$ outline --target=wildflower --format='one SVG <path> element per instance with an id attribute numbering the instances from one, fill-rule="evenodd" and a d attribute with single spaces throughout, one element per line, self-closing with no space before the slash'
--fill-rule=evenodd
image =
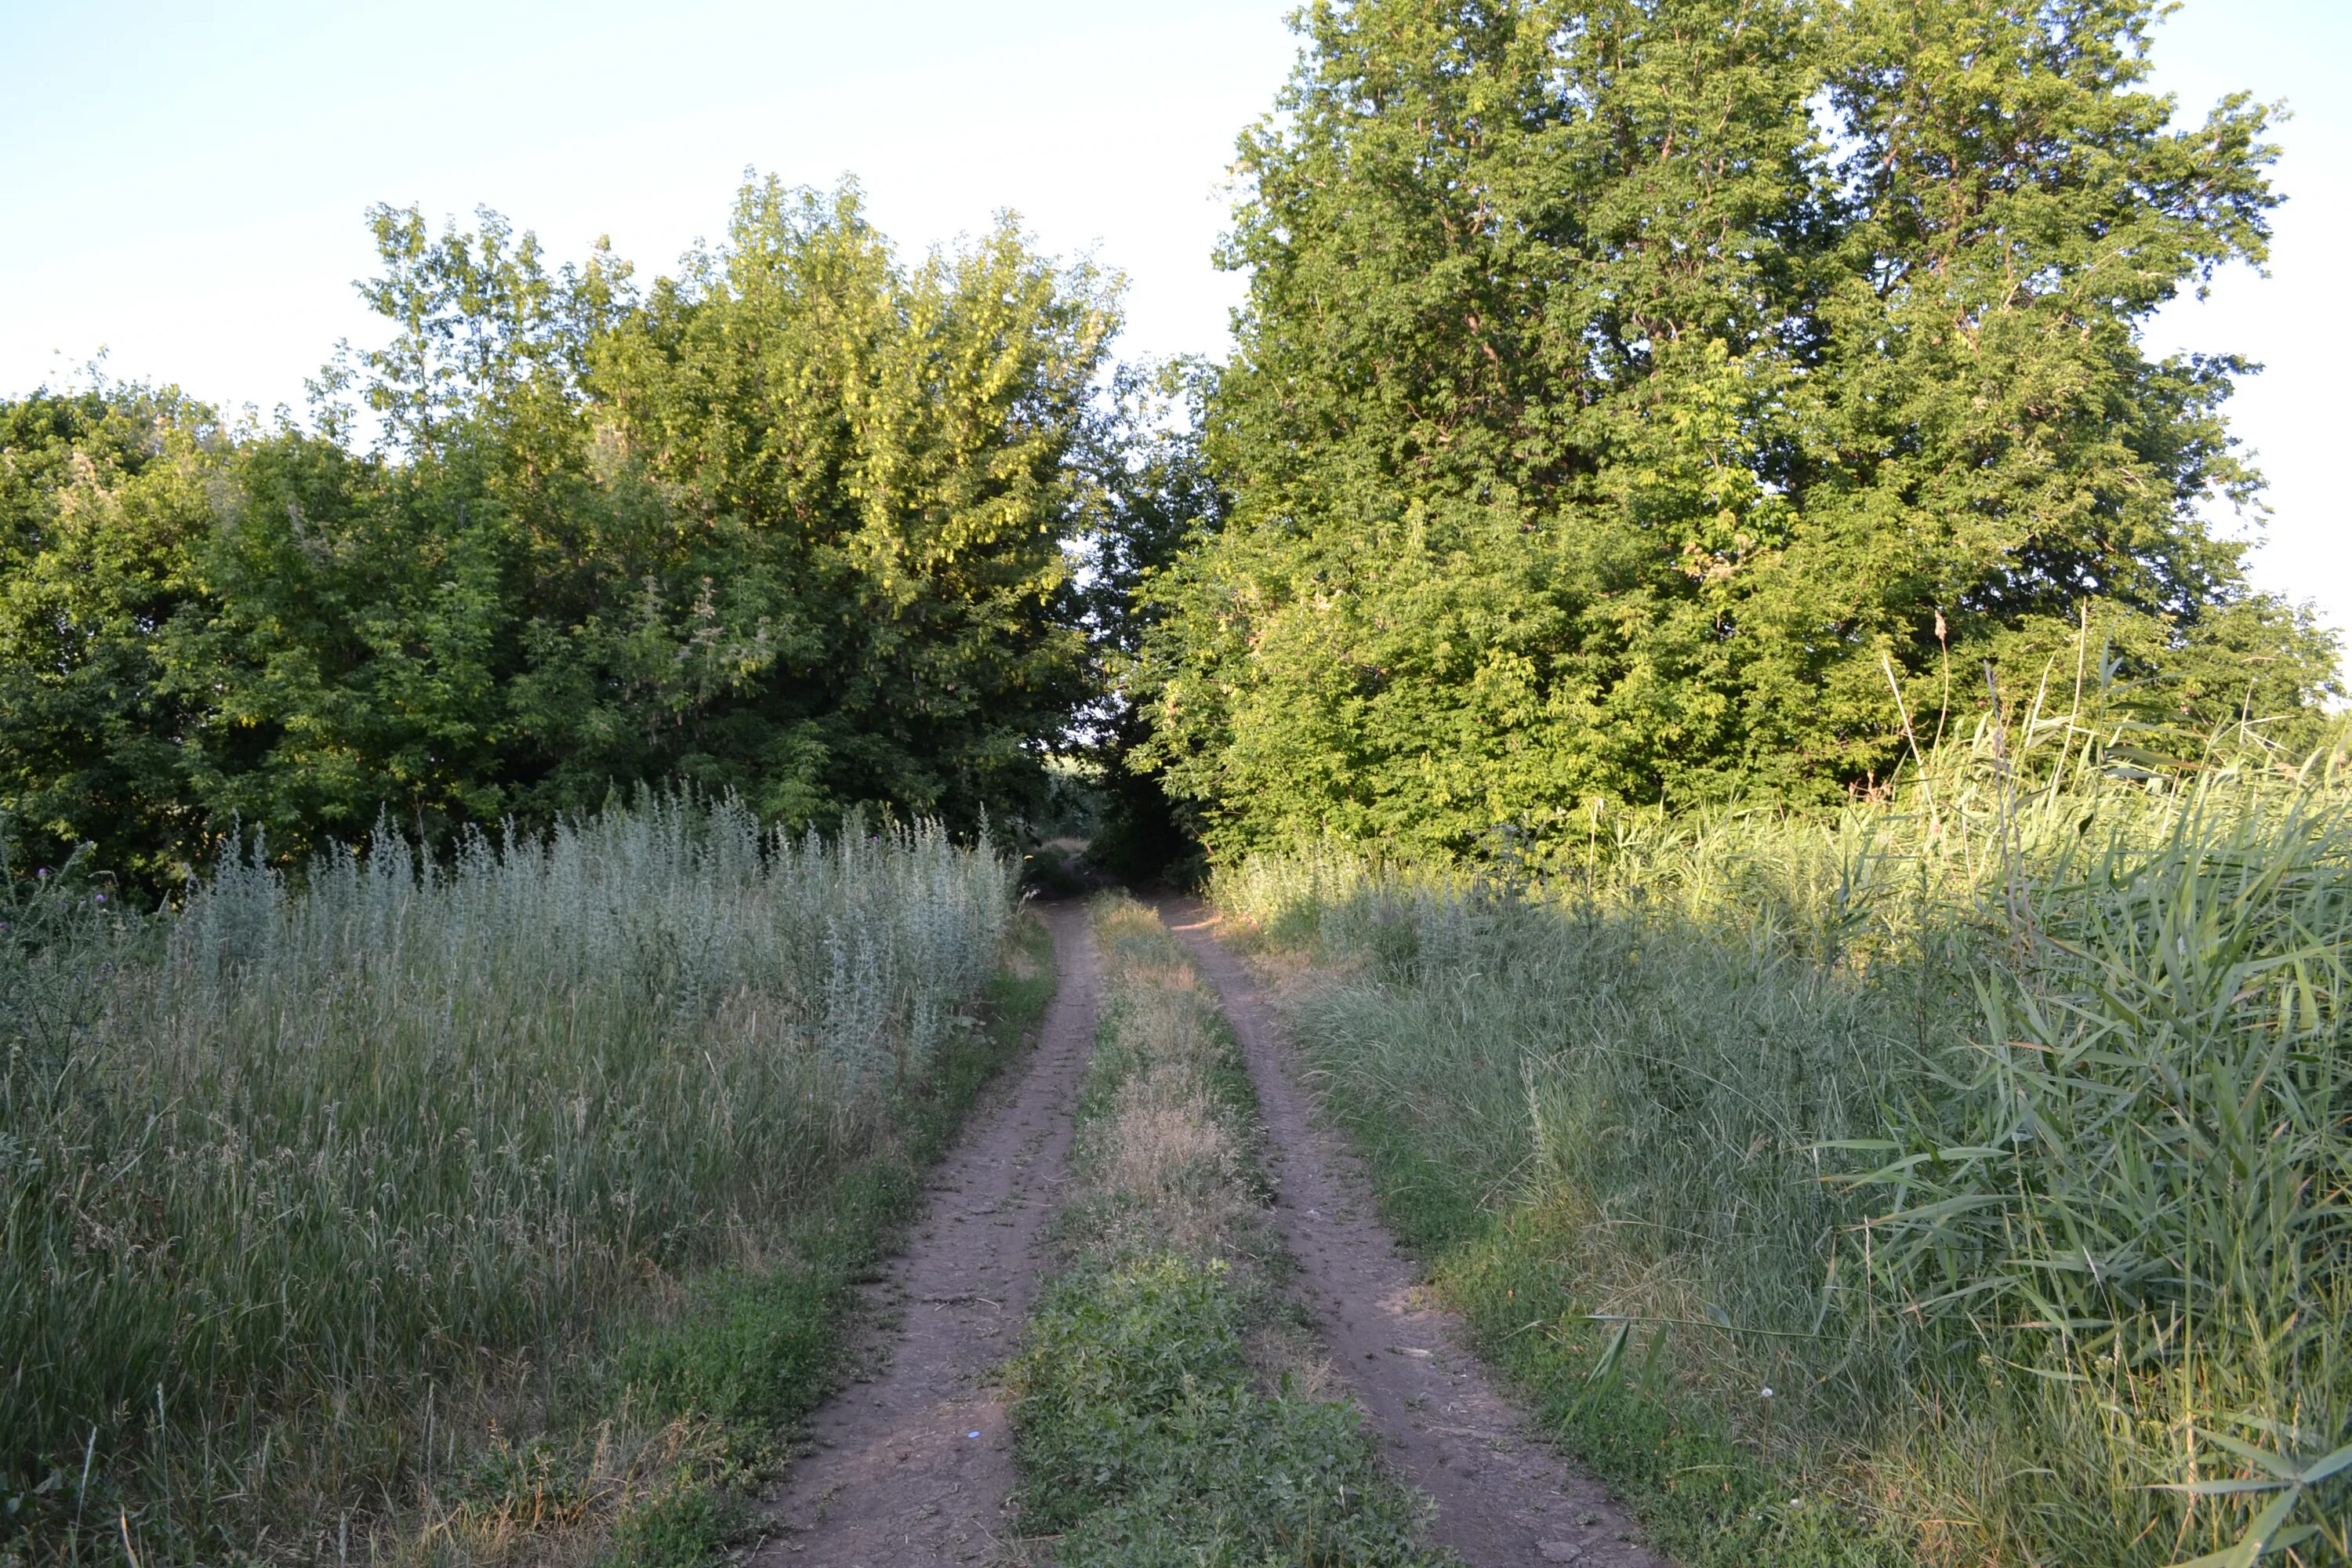
<path id="1" fill-rule="evenodd" d="M 1768 1400 L 1775 1397 L 1775 1392 L 1770 1386 L 1765 1386 L 1760 1389 L 1759 1397 Z"/>

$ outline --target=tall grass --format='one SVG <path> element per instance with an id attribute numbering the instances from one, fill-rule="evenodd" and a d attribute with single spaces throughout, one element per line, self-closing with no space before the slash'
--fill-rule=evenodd
<path id="1" fill-rule="evenodd" d="M 1712 1411 L 1772 1473 L 1825 1492 L 1924 1561 L 2160 1564 L 2210 1552 L 2344 1561 L 2352 1472 L 2352 1075 L 2346 1008 L 2352 942 L 2352 790 L 2336 756 L 2289 768 L 2258 752 L 2192 767 L 2164 763 L 2131 731 L 2027 715 L 1946 749 L 1899 791 L 1826 816 L 1763 810 L 1595 819 L 1590 834 L 1476 879 L 1329 850 L 1226 868 L 1215 891 L 1277 939 L 1318 946 L 1339 977 L 1297 997 L 1294 1019 L 1341 1113 L 1389 1143 L 1391 1204 L 1439 1247 L 1502 1222 L 1532 1237 L 1571 1310 L 1544 1331 L 1607 1382 L 1654 1347 L 1685 1407 Z"/>
<path id="2" fill-rule="evenodd" d="M 289 1552 L 351 1552 L 351 1516 L 397 1513 L 442 1467 L 475 1464 L 485 1431 L 546 1399 L 615 1309 L 659 1300 L 692 1270 L 756 1261 L 778 1245 L 778 1225 L 892 1133 L 894 1097 L 919 1079 L 996 963 L 1014 899 L 1007 858 L 951 845 L 935 826 L 794 838 L 764 831 L 740 805 L 651 797 L 535 838 L 469 839 L 446 867 L 418 857 L 396 833 L 312 863 L 298 889 L 255 852 L 227 857 L 175 915 L 143 920 L 108 912 L 97 889 L 8 879 L 13 943 L 0 958 L 0 1446 L 16 1495 L 59 1551 L 143 1542 L 150 1555 Z"/>

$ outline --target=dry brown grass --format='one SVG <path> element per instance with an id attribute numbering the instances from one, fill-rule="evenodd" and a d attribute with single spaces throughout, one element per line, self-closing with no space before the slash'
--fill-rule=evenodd
<path id="1" fill-rule="evenodd" d="M 1107 1121 L 1093 1185 L 1150 1215 L 1150 1227 L 1173 1250 L 1196 1254 L 1222 1252 L 1234 1237 L 1250 1210 L 1241 1184 L 1242 1152 L 1237 1137 L 1196 1075 L 1175 1064 L 1162 1064 L 1121 1085 L 1116 1110 Z"/>
<path id="2" fill-rule="evenodd" d="M 1245 1184 L 1248 1130 L 1236 1108 L 1218 1095 L 1212 1078 L 1229 1045 L 1214 1001 L 1182 948 L 1148 909 L 1118 899 L 1099 905 L 1095 920 L 1108 961 L 1109 1036 L 1100 1066 L 1114 1080 L 1109 1103 L 1083 1131 L 1077 1164 L 1079 1192 L 1108 1201 L 1099 1206 L 1128 1241 L 1198 1256 L 1221 1255 L 1234 1245 L 1255 1213 Z"/>
<path id="3" fill-rule="evenodd" d="M 1252 1184 L 1255 1131 L 1248 1110 L 1218 1090 L 1217 1075 L 1238 1065 L 1219 1004 L 1181 942 L 1149 909 L 1126 899 L 1098 903 L 1094 922 L 1106 955 L 1108 1029 L 1097 1068 L 1116 1083 L 1107 1106 L 1082 1127 L 1076 1169 L 1079 1195 L 1093 1198 L 1089 1248 L 1115 1252 L 1127 1246 L 1221 1259 L 1245 1290 L 1270 1292 L 1265 1264 L 1279 1251 Z M 1257 1378 L 1268 1392 L 1283 1384 L 1308 1397 L 1341 1397 L 1342 1391 L 1319 1344 L 1285 1313 L 1256 1314 L 1245 1342 Z"/>

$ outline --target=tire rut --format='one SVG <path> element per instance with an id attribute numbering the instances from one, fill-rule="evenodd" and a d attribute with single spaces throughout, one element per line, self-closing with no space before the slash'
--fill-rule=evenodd
<path id="1" fill-rule="evenodd" d="M 996 1551 L 1015 1476 L 1005 1405 L 985 1379 L 1013 1348 L 1045 1268 L 1045 1227 L 1055 1210 L 1070 1149 L 1075 1095 L 1093 1047 L 1098 1010 L 1098 962 L 1085 908 L 1076 901 L 1047 907 L 1058 980 L 1035 1047 L 1013 1084 L 975 1112 L 956 1144 L 930 1174 L 929 1199 L 907 1247 L 867 1294 L 875 1315 L 901 1314 L 896 1333 L 884 1338 L 888 1361 L 870 1380 L 851 1384 L 821 1407 L 811 1422 L 812 1450 L 796 1462 L 767 1501 L 772 1532 L 752 1559 L 760 1564 L 819 1563 L 828 1568 L 876 1568 L 986 1562 Z"/>
<path id="2" fill-rule="evenodd" d="M 1215 939 L 1216 913 L 1196 900 L 1170 899 L 1159 903 L 1164 922 L 1186 940 L 1219 994 L 1244 1054 L 1260 1106 L 1276 1227 L 1303 1269 L 1301 1295 L 1339 1375 L 1350 1385 L 1402 1479 L 1431 1496 L 1437 1508 L 1432 1540 L 1460 1553 L 1475 1568 L 1517 1568 L 1522 1564 L 1572 1563 L 1590 1568 L 1668 1568 L 1667 1562 L 1640 1544 L 1634 1521 L 1598 1480 L 1571 1468 L 1528 1433 L 1521 1415 L 1495 1391 L 1481 1364 L 1464 1347 L 1461 1321 L 1436 1304 L 1377 1216 L 1361 1166 L 1317 1123 L 1309 1098 L 1286 1069 L 1269 1008 L 1252 973 Z"/>

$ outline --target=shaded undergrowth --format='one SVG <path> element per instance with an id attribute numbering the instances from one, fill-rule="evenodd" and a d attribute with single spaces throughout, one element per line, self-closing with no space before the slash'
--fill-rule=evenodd
<path id="1" fill-rule="evenodd" d="M 2157 771 L 2135 753 L 2053 721 L 2042 758 L 2015 733 L 1947 754 L 1903 796 L 1823 817 L 1769 810 L 1631 821 L 1547 876 L 1391 866 L 1340 849 L 1227 868 L 1217 891 L 1286 963 L 1313 965 L 1286 990 L 1287 1015 L 1335 1115 L 1372 1159 L 1387 1215 L 1568 1446 L 1630 1495 L 1663 1545 L 1687 1562 L 2017 1563 L 2343 1563 L 2352 1472 L 2352 1110 L 2344 1006 L 2352 952 L 2352 796 L 2328 763 Z"/>

